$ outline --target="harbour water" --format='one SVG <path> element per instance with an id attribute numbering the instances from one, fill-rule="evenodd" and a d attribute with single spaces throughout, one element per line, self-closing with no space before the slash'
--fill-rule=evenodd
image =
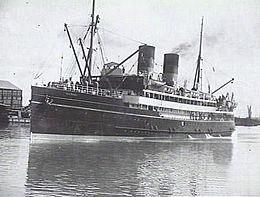
<path id="1" fill-rule="evenodd" d="M 242 195 L 246 196 L 253 195 L 260 195 L 260 127 L 237 127 L 235 132 L 231 138 L 215 138 L 178 140 L 153 140 L 106 138 L 76 140 L 72 139 L 60 140 L 56 138 L 42 139 L 31 139 L 28 125 L 11 125 L 0 131 L 0 196 L 150 196 L 201 195 Z"/>

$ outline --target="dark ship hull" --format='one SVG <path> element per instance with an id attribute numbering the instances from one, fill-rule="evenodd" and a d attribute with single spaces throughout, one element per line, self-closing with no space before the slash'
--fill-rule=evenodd
<path id="1" fill-rule="evenodd" d="M 223 121 L 185 120 L 161 117 L 157 111 L 136 109 L 130 108 L 125 106 L 122 99 L 69 91 L 65 90 L 58 90 L 53 88 L 32 86 L 31 114 L 31 129 L 32 133 L 50 134 L 104 136 L 124 136 L 147 137 L 205 137 L 208 133 L 212 136 L 231 136 L 232 132 L 235 128 L 234 121 Z M 50 98 L 46 102 L 46 97 Z"/>
<path id="2" fill-rule="evenodd" d="M 238 126 L 256 126 L 260 125 L 260 120 L 256 118 L 253 118 L 252 115 L 252 108 L 250 104 L 248 107 L 247 105 L 248 113 L 248 117 L 245 118 L 235 117 L 235 125 Z"/>
<path id="3" fill-rule="evenodd" d="M 256 126 L 260 125 L 260 120 L 258 120 L 250 118 L 246 117 L 248 118 L 240 118 L 236 117 L 235 120 L 235 125 L 238 126 Z"/>
<path id="4" fill-rule="evenodd" d="M 119 63 L 114 62 L 104 63 L 100 75 L 94 77 L 91 72 L 93 64 L 92 58 L 93 48 L 93 38 L 98 28 L 99 18 L 94 16 L 95 1 L 93 1 L 90 30 L 91 35 L 87 56 L 83 45 L 82 38 L 78 39 L 83 57 L 85 66 L 82 70 L 81 64 L 73 44 L 68 25 L 64 24 L 76 62 L 80 72 L 80 80 L 74 83 L 71 78 L 65 80 L 61 77 L 59 82 L 49 82 L 48 86 L 42 87 L 32 86 L 31 111 L 31 133 L 50 134 L 102 136 L 123 136 L 146 137 L 207 137 L 207 135 L 214 136 L 230 136 L 235 129 L 233 109 L 235 108 L 235 103 L 233 97 L 223 96 L 218 99 L 212 94 L 225 86 L 234 80 L 233 79 L 223 85 L 212 93 L 203 92 L 199 89 L 201 76 L 200 71 L 203 19 L 201 24 L 200 45 L 196 71 L 194 81 L 193 88 L 190 90 L 177 84 L 178 80 L 179 54 L 171 53 L 164 54 L 163 73 L 155 74 L 154 69 L 155 63 L 154 59 L 155 55 L 155 47 L 144 44 L 140 46 L 136 51 Z M 130 68 L 129 73 L 125 73 L 125 68 L 123 64 L 131 58 L 138 53 L 137 66 L 137 73 L 129 74 L 135 64 Z M 100 48 L 102 47 L 99 40 Z"/>

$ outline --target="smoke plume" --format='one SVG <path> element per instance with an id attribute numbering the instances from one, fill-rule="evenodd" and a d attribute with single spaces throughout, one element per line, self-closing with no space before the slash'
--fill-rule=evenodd
<path id="1" fill-rule="evenodd" d="M 172 49 L 172 52 L 180 55 L 180 56 L 188 58 L 189 57 L 193 55 L 194 47 L 197 47 L 196 41 L 194 40 L 190 42 L 187 42 L 181 43 Z"/>
<path id="2" fill-rule="evenodd" d="M 184 42 L 179 44 L 172 49 L 172 53 L 176 53 L 185 58 L 189 58 L 194 56 L 194 54 L 198 53 L 199 47 L 199 38 L 193 40 L 189 42 Z M 203 36 L 202 46 L 213 47 L 220 41 L 221 37 L 223 37 L 224 33 L 206 34 L 206 32 Z"/>

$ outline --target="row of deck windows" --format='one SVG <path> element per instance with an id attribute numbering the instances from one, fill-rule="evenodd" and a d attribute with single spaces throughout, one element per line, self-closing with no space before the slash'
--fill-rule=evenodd
<path id="1" fill-rule="evenodd" d="M 157 94 L 155 93 L 151 93 L 145 92 L 144 96 L 149 98 L 153 98 L 155 99 L 168 101 L 181 103 L 194 105 L 207 106 L 214 107 L 216 106 L 215 103 L 203 101 L 199 101 L 188 99 L 181 98 L 169 96 Z"/>
<path id="2" fill-rule="evenodd" d="M 169 108 L 160 107 L 147 105 L 137 104 L 129 104 L 129 107 L 140 109 L 153 111 L 157 111 L 161 113 L 161 114 L 176 115 L 180 116 L 185 117 L 188 119 L 195 120 L 218 120 L 218 121 L 222 120 L 226 120 L 226 121 L 234 119 L 233 118 L 233 116 L 228 114 L 211 113 L 207 112 L 196 112 L 192 111 L 175 109 Z"/>

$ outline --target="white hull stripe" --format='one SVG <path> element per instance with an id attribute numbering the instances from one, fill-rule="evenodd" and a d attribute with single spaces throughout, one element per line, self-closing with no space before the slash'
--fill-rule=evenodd
<path id="1" fill-rule="evenodd" d="M 200 122 L 206 122 L 204 123 L 213 122 L 219 123 L 224 122 L 231 123 L 234 121 L 212 121 L 194 120 L 189 120 L 179 119 L 175 119 L 160 117 L 153 116 L 147 115 L 138 114 L 128 113 L 119 112 L 106 110 L 97 109 L 82 107 L 68 105 L 56 104 L 53 103 L 48 105 L 54 106 L 68 108 L 79 109 L 93 111 L 108 113 L 118 114 L 123 115 L 135 116 L 140 117 L 144 117 L 158 119 L 176 120 L 183 121 Z M 31 103 L 36 104 L 43 104 L 42 102 L 32 101 L 31 102 Z"/>

